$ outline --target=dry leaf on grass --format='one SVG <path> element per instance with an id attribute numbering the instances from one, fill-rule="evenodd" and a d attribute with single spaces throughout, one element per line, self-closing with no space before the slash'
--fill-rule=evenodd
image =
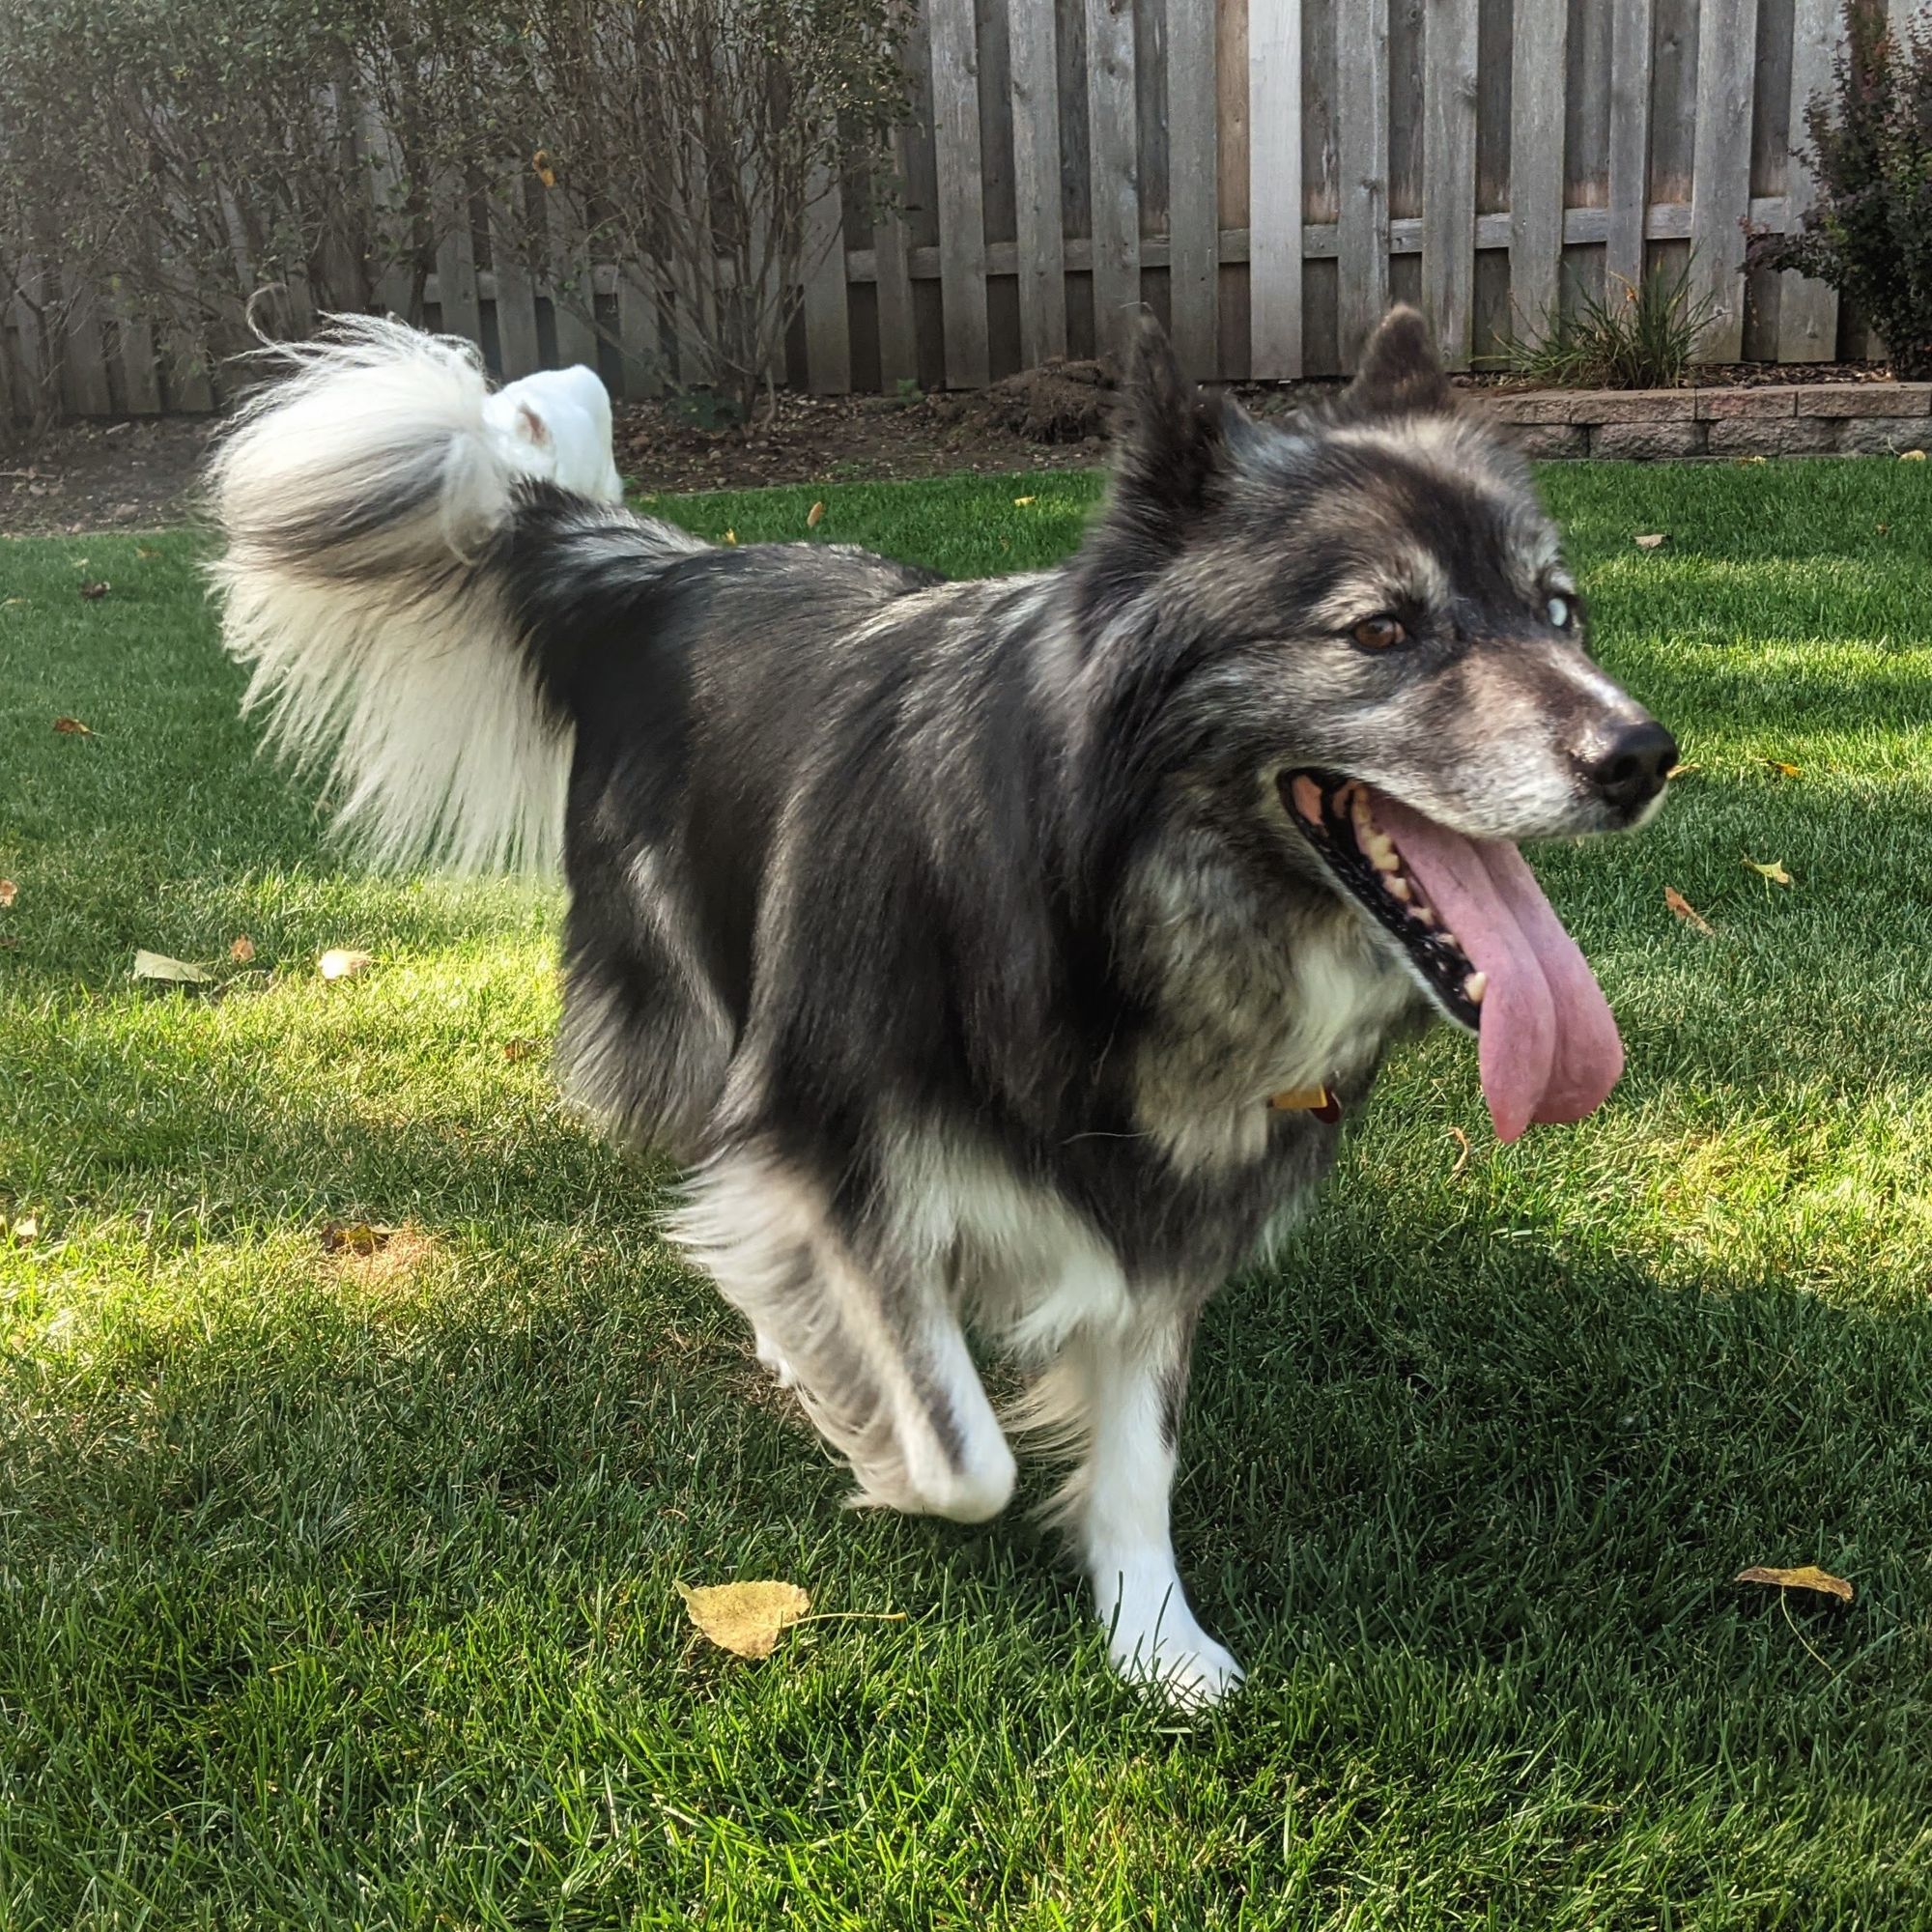
<path id="1" fill-rule="evenodd" d="M 1697 910 L 1674 888 L 1665 886 L 1663 896 L 1666 906 L 1676 917 L 1689 923 L 1701 932 L 1709 934 L 1715 930 Z"/>
<path id="2" fill-rule="evenodd" d="M 321 1230 L 320 1240 L 324 1252 L 331 1254 L 345 1253 L 360 1256 L 370 1256 L 386 1246 L 397 1231 L 391 1226 L 361 1221 L 330 1221 Z"/>
<path id="3" fill-rule="evenodd" d="M 1852 1583 L 1811 1565 L 1791 1569 L 1755 1566 L 1741 1571 L 1734 1580 L 1738 1582 L 1804 1589 L 1837 1598 L 1847 1603 L 1853 1601 L 1855 1593 Z"/>
<path id="4" fill-rule="evenodd" d="M 519 1063 L 527 1059 L 538 1051 L 538 1042 L 523 1037 L 514 1037 L 504 1042 L 502 1052 L 504 1059 L 513 1063 Z"/>
<path id="5" fill-rule="evenodd" d="M 817 500 L 811 505 L 807 517 L 808 528 L 816 528 L 825 516 L 825 503 L 821 500 Z"/>
<path id="6" fill-rule="evenodd" d="M 146 545 L 136 545 L 136 555 L 144 559 L 151 559 L 160 554 L 157 548 Z"/>
<path id="7" fill-rule="evenodd" d="M 1646 551 L 1656 551 L 1667 542 L 1667 532 L 1636 534 L 1634 538 L 1634 546 Z"/>
<path id="8" fill-rule="evenodd" d="M 52 724 L 55 732 L 66 735 L 90 736 L 94 734 L 90 726 L 75 718 L 58 716 Z"/>
<path id="9" fill-rule="evenodd" d="M 256 955 L 256 948 L 251 938 L 245 934 L 238 937 L 231 945 L 229 952 L 230 958 L 241 963 L 246 963 L 253 960 Z"/>
<path id="10" fill-rule="evenodd" d="M 111 585 L 106 580 L 81 583 L 79 593 L 84 600 L 97 601 L 105 597 L 109 592 Z"/>
<path id="11" fill-rule="evenodd" d="M 1761 863 L 1745 856 L 1743 860 L 1744 864 L 1769 881 L 1787 888 L 1793 886 L 1794 881 L 1780 861 Z"/>
<path id="12" fill-rule="evenodd" d="M 363 972 L 374 963 L 372 955 L 364 952 L 342 949 L 329 949 L 321 954 L 318 964 L 320 974 L 325 980 L 334 981 L 355 977 Z"/>
<path id="13" fill-rule="evenodd" d="M 1762 761 L 1776 774 L 1786 779 L 1795 779 L 1801 776 L 1802 768 L 1796 764 L 1776 759 L 1766 759 Z"/>
<path id="14" fill-rule="evenodd" d="M 17 884 L 11 879 L 0 878 L 0 909 L 12 908 L 17 896 Z"/>
<path id="15" fill-rule="evenodd" d="M 194 964 L 143 950 L 137 950 L 131 973 L 134 979 L 180 984 L 196 984 L 208 981 L 212 976 L 206 969 Z"/>
<path id="16" fill-rule="evenodd" d="M 17 937 L 13 935 L 0 936 L 0 951 L 17 951 L 20 943 Z"/>
<path id="17" fill-rule="evenodd" d="M 1036 499 L 1035 495 L 1024 495 L 1013 498 L 1013 504 L 1017 507 L 1032 504 Z"/>
<path id="18" fill-rule="evenodd" d="M 708 1586 L 676 1585 L 692 1623 L 714 1644 L 743 1658 L 767 1658 L 773 1653 L 779 1634 L 809 1613 L 811 1600 L 803 1588 L 784 1581 L 757 1580 Z"/>
<path id="19" fill-rule="evenodd" d="M 1909 462 L 1923 462 L 1927 460 L 1927 451 L 1915 448 L 1901 452 L 1899 460 Z"/>
<path id="20" fill-rule="evenodd" d="M 727 546 L 737 546 L 738 540 L 734 527 L 725 529 L 723 540 Z"/>
<path id="21" fill-rule="evenodd" d="M 9 1237 L 13 1245 L 29 1246 L 38 1240 L 40 1232 L 36 1215 L 29 1213 L 14 1219 L 9 1227 L 4 1217 L 0 1217 L 0 1227 L 6 1227 Z"/>

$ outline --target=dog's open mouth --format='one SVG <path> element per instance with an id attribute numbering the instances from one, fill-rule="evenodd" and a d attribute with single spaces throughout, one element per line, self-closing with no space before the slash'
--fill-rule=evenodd
<path id="1" fill-rule="evenodd" d="M 1499 1138 L 1514 1141 L 1531 1122 L 1571 1122 L 1583 1118 L 1605 1099 L 1623 1068 L 1623 1050 L 1613 1017 L 1586 960 L 1562 924 L 1514 844 L 1470 839 L 1357 781 L 1319 771 L 1299 771 L 1279 781 L 1289 814 L 1333 877 L 1398 944 L 1443 1012 L 1477 1035 L 1482 1087 Z"/>

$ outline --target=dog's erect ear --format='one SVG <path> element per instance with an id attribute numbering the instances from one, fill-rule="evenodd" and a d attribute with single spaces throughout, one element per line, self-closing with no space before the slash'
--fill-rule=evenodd
<path id="1" fill-rule="evenodd" d="M 1342 400 L 1346 412 L 1362 415 L 1442 412 L 1453 408 L 1453 397 L 1425 318 L 1412 307 L 1397 306 L 1388 312 L 1365 347 L 1355 378 Z"/>
<path id="2" fill-rule="evenodd" d="M 551 440 L 550 429 L 545 419 L 529 402 L 524 401 L 519 404 L 516 418 L 517 434 L 534 446 L 541 448 L 547 446 Z"/>
<path id="3" fill-rule="evenodd" d="M 1142 318 L 1132 349 L 1117 420 L 1114 498 L 1114 515 L 1149 536 L 1163 532 L 1174 535 L 1209 507 L 1230 464 L 1230 419 L 1220 398 L 1203 392 L 1186 378 L 1159 324 L 1150 316 Z"/>

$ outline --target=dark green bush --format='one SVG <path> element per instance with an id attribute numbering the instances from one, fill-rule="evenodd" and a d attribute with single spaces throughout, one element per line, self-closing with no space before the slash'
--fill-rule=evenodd
<path id="1" fill-rule="evenodd" d="M 1747 257 L 1750 266 L 1794 270 L 1826 282 L 1853 302 L 1884 339 L 1898 377 L 1932 378 L 1932 25 L 1923 14 L 1901 33 L 1891 25 L 1884 0 L 1846 0 L 1846 47 L 1834 66 L 1833 87 L 1811 100 L 1804 115 L 1810 148 L 1799 156 L 1818 178 L 1819 193 L 1797 234 L 1753 236 Z"/>

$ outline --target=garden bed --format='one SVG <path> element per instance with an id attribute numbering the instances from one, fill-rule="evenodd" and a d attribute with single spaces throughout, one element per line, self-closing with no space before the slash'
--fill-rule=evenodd
<path id="1" fill-rule="evenodd" d="M 1817 455 L 1899 455 L 1932 443 L 1932 384 L 1889 381 L 1650 390 L 1498 390 L 1488 398 L 1488 408 L 1511 429 L 1520 446 L 1531 457 L 1655 460 Z"/>

